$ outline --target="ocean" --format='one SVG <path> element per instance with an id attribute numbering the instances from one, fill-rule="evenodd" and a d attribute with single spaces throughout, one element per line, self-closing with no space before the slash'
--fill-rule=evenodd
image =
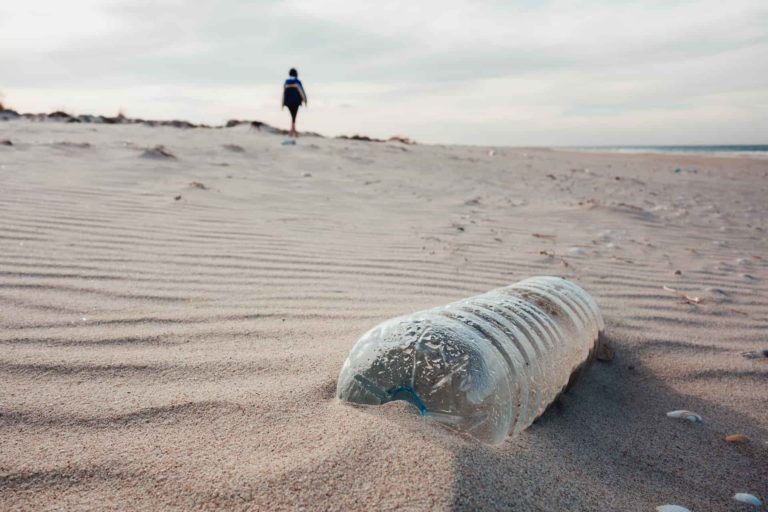
<path id="1" fill-rule="evenodd" d="M 757 144 L 755 145 L 692 145 L 628 146 L 580 146 L 561 148 L 572 150 L 602 152 L 635 153 L 658 153 L 681 154 L 713 154 L 727 156 L 757 156 L 768 157 L 768 144 Z"/>

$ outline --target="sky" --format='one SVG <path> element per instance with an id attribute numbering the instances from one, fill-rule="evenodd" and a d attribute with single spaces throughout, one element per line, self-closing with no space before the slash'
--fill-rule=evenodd
<path id="1" fill-rule="evenodd" d="M 114 115 L 120 110 L 130 117 L 186 120 L 216 124 L 232 119 L 256 119 L 287 129 L 290 115 L 280 108 L 282 84 L 290 67 L 296 67 L 307 91 L 309 107 L 299 113 L 299 129 L 331 134 L 406 135 L 421 142 L 521 146 L 768 143 L 768 0 L 537 0 L 389 0 L 385 1 L 313 0 L 29 0 L 0 3 L 0 89 L 5 105 L 26 112 L 47 112 L 59 109 L 75 113 Z"/>

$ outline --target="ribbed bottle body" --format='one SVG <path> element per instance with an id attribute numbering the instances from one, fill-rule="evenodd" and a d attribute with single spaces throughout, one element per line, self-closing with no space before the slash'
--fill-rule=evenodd
<path id="1" fill-rule="evenodd" d="M 385 321 L 364 334 L 352 349 L 340 372 L 336 395 L 343 400 L 360 404 L 377 405 L 396 400 L 405 400 L 418 407 L 421 414 L 490 443 L 497 443 L 529 426 L 568 384 L 573 374 L 590 359 L 604 325 L 600 311 L 594 300 L 580 287 L 562 278 L 541 276 L 530 278 L 512 285 L 443 306 Z"/>

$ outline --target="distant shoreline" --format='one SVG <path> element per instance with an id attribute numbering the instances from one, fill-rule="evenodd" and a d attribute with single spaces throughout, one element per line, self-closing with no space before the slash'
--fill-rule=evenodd
<path id="1" fill-rule="evenodd" d="M 645 154 L 701 155 L 718 156 L 733 156 L 768 157 L 768 144 L 752 144 L 748 145 L 638 145 L 616 146 L 584 146 L 562 147 L 553 147 L 554 150 L 602 153 Z"/>

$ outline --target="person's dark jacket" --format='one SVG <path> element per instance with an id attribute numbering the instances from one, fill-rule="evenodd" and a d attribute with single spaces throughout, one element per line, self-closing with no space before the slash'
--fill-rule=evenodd
<path id="1" fill-rule="evenodd" d="M 285 82 L 284 86 L 283 105 L 288 106 L 299 106 L 303 103 L 307 103 L 307 98 L 301 82 L 298 78 L 293 77 L 289 77 Z"/>

